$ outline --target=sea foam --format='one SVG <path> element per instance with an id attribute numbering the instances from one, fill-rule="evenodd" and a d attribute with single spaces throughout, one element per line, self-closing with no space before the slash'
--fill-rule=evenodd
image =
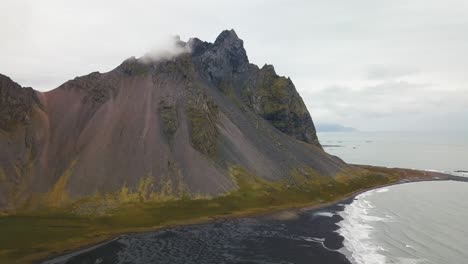
<path id="1" fill-rule="evenodd" d="M 329 212 L 318 212 L 313 215 L 317 216 L 330 217 L 332 217 L 335 215 L 333 213 Z"/>
<path id="2" fill-rule="evenodd" d="M 387 192 L 390 190 L 387 188 L 379 188 L 381 189 L 377 189 L 376 192 L 379 193 Z"/>
<path id="3" fill-rule="evenodd" d="M 388 220 L 386 218 L 377 216 L 371 214 L 371 209 L 375 208 L 367 198 L 377 192 L 384 192 L 389 190 L 381 189 L 377 190 L 371 191 L 358 195 L 354 201 L 345 207 L 343 211 L 338 214 L 345 219 L 337 224 L 341 227 L 337 232 L 344 237 L 344 248 L 342 251 L 350 260 L 354 264 L 382 264 L 386 263 L 386 257 L 381 253 L 386 250 L 370 237 L 373 231 L 372 222 L 384 221 Z"/>

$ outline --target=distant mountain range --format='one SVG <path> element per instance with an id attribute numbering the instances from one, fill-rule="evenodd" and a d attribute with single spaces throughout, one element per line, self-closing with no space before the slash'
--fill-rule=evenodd
<path id="1" fill-rule="evenodd" d="M 249 62 L 243 43 L 233 30 L 225 30 L 211 43 L 194 38 L 186 42 L 178 41 L 177 46 L 185 51 L 170 58 L 129 58 L 112 71 L 104 73 L 95 72 L 71 80 L 48 92 L 40 92 L 30 88 L 23 88 L 6 76 L 0 74 L 0 208 L 12 209 L 24 206 L 61 206 L 91 195 L 138 191 L 142 200 L 154 195 L 219 195 L 238 187 L 232 176 L 238 167 L 266 180 L 291 180 L 293 170 L 308 168 L 322 176 L 333 176 L 348 167 L 343 161 L 324 152 L 318 141 L 313 121 L 293 83 L 289 78 L 278 76 L 272 65 L 257 66 Z M 332 129 L 350 129 L 337 126 L 320 126 L 322 132 Z"/>
<path id="2" fill-rule="evenodd" d="M 351 127 L 347 127 L 339 124 L 331 123 L 317 123 L 316 125 L 318 133 L 319 132 L 350 132 L 357 131 L 357 129 Z"/>

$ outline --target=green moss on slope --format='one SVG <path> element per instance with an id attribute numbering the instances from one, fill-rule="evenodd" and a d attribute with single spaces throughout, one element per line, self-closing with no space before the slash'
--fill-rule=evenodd
<path id="1" fill-rule="evenodd" d="M 167 104 L 166 102 L 162 101 L 160 104 L 159 111 L 161 119 L 163 132 L 169 139 L 173 139 L 172 138 L 176 131 L 178 127 L 177 112 L 175 106 Z"/>
<path id="2" fill-rule="evenodd" d="M 190 137 L 192 146 L 197 150 L 208 156 L 213 158 L 217 151 L 219 132 L 216 126 L 216 122 L 218 117 L 218 107 L 211 98 L 190 103 L 186 110 L 189 121 L 190 129 Z"/>
<path id="3" fill-rule="evenodd" d="M 293 83 L 289 78 L 278 76 L 271 65 L 265 65 L 263 68 L 255 72 L 255 79 L 243 87 L 240 96 L 245 104 L 251 108 L 260 116 L 271 123 L 275 127 L 282 132 L 299 140 L 314 144 L 318 144 L 316 133 L 312 120 L 302 99 L 297 92 Z"/>

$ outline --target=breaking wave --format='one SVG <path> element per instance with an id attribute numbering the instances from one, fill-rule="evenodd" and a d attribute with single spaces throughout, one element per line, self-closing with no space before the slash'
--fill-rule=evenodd
<path id="1" fill-rule="evenodd" d="M 344 237 L 344 254 L 348 256 L 351 262 L 355 264 L 381 264 L 386 263 L 386 257 L 381 252 L 386 250 L 375 242 L 371 236 L 374 229 L 371 222 L 389 221 L 389 218 L 372 215 L 371 211 L 374 207 L 367 198 L 375 193 L 388 191 L 388 188 L 384 188 L 366 192 L 357 196 L 353 202 L 345 207 L 343 211 L 339 212 L 340 216 L 345 219 L 337 224 L 341 227 L 337 232 Z"/>

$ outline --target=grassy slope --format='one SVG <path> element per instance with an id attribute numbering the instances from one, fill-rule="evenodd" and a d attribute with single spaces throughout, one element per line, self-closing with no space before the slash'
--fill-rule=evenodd
<path id="1" fill-rule="evenodd" d="M 178 224 L 186 224 L 206 221 L 215 217 L 226 217 L 252 214 L 290 207 L 298 207 L 324 203 L 338 200 L 357 191 L 396 182 L 402 179 L 423 178 L 428 176 L 420 172 L 369 167 L 353 176 L 345 175 L 339 175 L 334 179 L 318 176 L 312 171 L 306 168 L 291 173 L 293 180 L 288 182 L 267 182 L 256 177 L 239 167 L 231 168 L 231 174 L 237 181 L 239 189 L 223 196 L 209 199 L 190 199 L 186 198 L 158 203 L 150 202 L 123 203 L 116 207 L 112 207 L 108 213 L 102 216 L 80 216 L 72 213 L 72 208 L 50 209 L 7 216 L 0 216 L 0 263 L 28 263 L 55 254 L 108 239 L 119 233 L 146 231 Z"/>

